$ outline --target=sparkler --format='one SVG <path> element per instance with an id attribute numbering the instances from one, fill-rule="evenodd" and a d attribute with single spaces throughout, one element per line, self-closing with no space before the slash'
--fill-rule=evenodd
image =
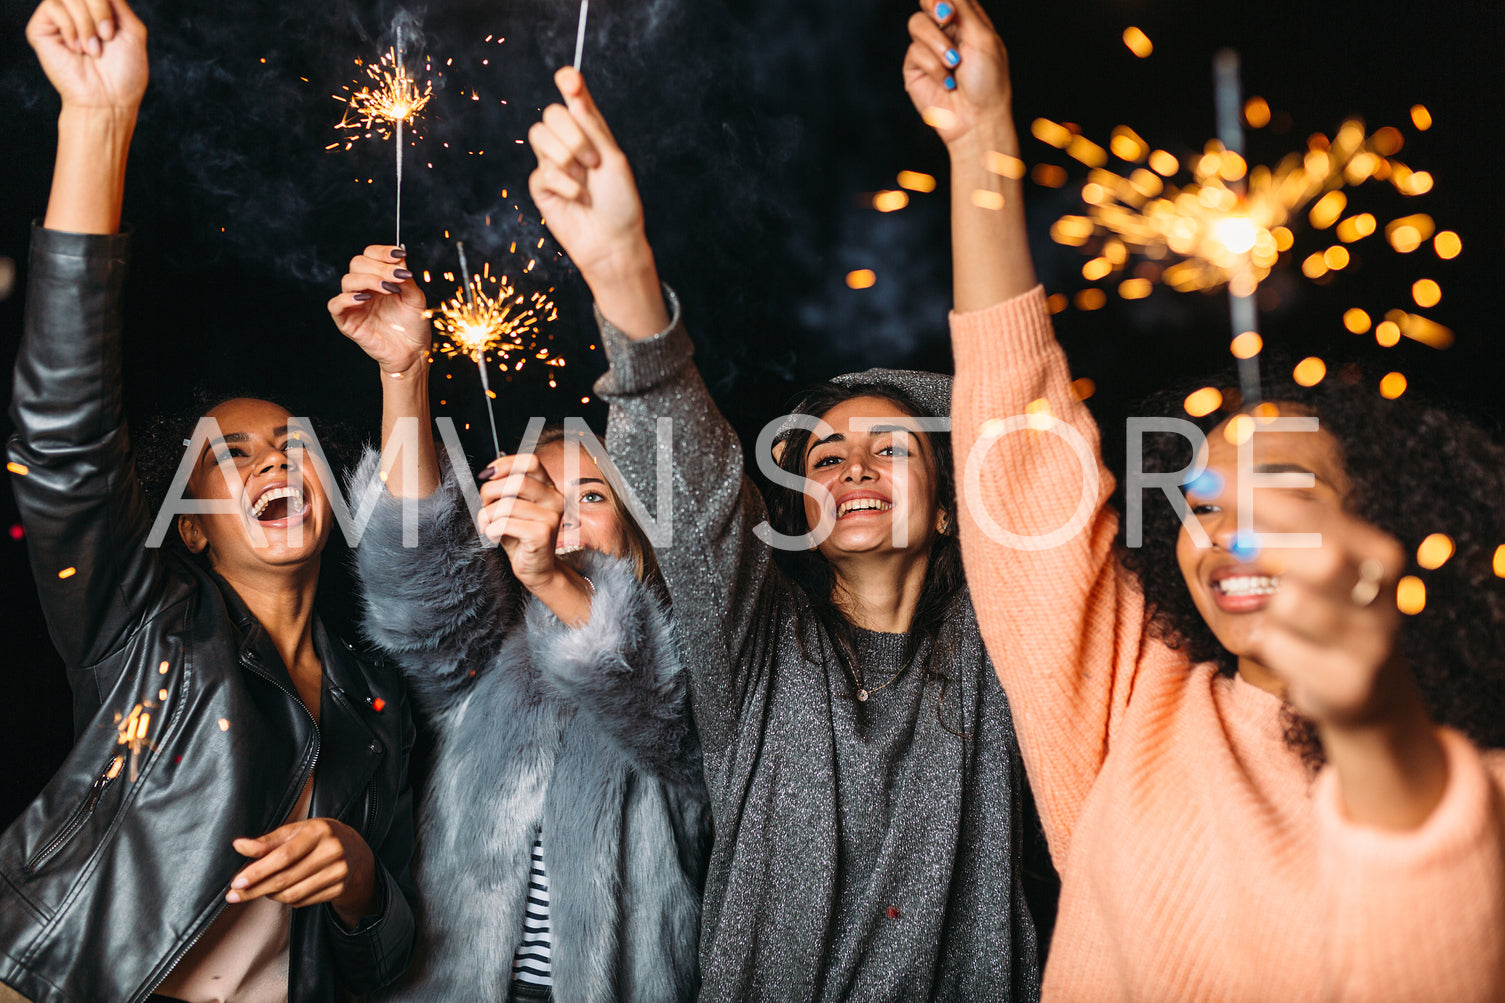
<path id="1" fill-rule="evenodd" d="M 519 371 L 530 357 L 555 368 L 565 365 L 565 360 L 538 346 L 536 337 L 541 323 L 554 320 L 557 314 L 554 304 L 545 293 L 537 292 L 528 295 L 518 292 L 506 278 L 489 276 L 489 264 L 478 274 L 472 275 L 469 271 L 463 244 L 457 242 L 462 284 L 455 296 L 430 313 L 443 339 L 439 349 L 447 356 L 468 356 L 476 362 L 487 401 L 487 413 L 496 456 L 501 454 L 491 401 L 496 398 L 490 387 L 484 356 L 489 352 L 496 354 L 503 363 Z M 485 283 L 489 280 L 495 288 L 494 292 L 488 292 Z"/>
<path id="2" fill-rule="evenodd" d="M 576 46 L 573 66 L 578 72 L 581 65 L 588 13 L 589 0 L 581 0 L 580 10 L 578 20 Z"/>
<path id="3" fill-rule="evenodd" d="M 411 125 L 432 97 L 432 81 L 426 80 L 421 83 L 407 74 L 402 27 L 397 26 L 395 45 L 380 57 L 379 62 L 365 67 L 369 83 L 356 90 L 346 86 L 347 96 L 334 95 L 335 99 L 347 102 L 345 112 L 336 128 L 364 132 L 367 137 L 374 132 L 384 139 L 392 135 L 395 139 L 396 197 L 395 244 L 401 245 L 401 202 L 403 167 L 404 128 Z"/>
<path id="4" fill-rule="evenodd" d="M 1313 135 L 1304 151 L 1289 154 L 1273 167 L 1249 166 L 1243 154 L 1239 117 L 1268 120 L 1267 106 L 1257 98 L 1239 108 L 1236 56 L 1220 66 L 1220 138 L 1183 163 L 1165 150 L 1155 149 L 1126 125 L 1113 130 L 1108 151 L 1068 127 L 1042 119 L 1035 121 L 1032 134 L 1090 167 L 1082 192 L 1087 214 L 1062 216 L 1052 227 L 1051 237 L 1060 244 L 1091 248 L 1095 255 L 1083 267 L 1083 276 L 1094 282 L 1124 271 L 1132 254 L 1147 259 L 1138 276 L 1122 281 L 1119 294 L 1130 299 L 1148 296 L 1156 279 L 1181 292 L 1228 287 L 1235 334 L 1255 333 L 1254 293 L 1294 242 L 1302 214 L 1316 231 L 1334 228 L 1335 243 L 1303 260 L 1302 273 L 1314 279 L 1347 266 L 1352 257 L 1346 245 L 1375 233 L 1379 226 L 1371 213 L 1354 213 L 1344 218 L 1349 198 L 1344 190 L 1371 180 L 1387 182 L 1404 197 L 1419 196 L 1432 189 L 1432 177 L 1396 159 L 1404 137 L 1390 126 L 1369 133 L 1360 119 L 1346 120 L 1333 136 Z M 1429 216 L 1417 214 L 1392 221 L 1384 230 L 1387 241 L 1399 252 L 1410 253 L 1431 236 L 1433 225 Z M 1387 317 L 1401 333 L 1434 347 L 1447 347 L 1453 335 L 1443 326 L 1413 313 L 1393 311 Z M 1133 166 L 1120 174 L 1106 167 L 1109 152 Z M 1188 169 L 1192 180 L 1177 186 L 1170 180 Z M 1456 254 L 1456 235 L 1447 233 L 1446 251 Z"/>

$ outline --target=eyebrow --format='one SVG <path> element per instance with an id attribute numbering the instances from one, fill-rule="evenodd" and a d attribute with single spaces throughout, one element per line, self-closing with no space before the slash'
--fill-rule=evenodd
<path id="1" fill-rule="evenodd" d="M 809 451 L 812 451 L 819 446 L 831 443 L 844 442 L 846 438 L 844 433 L 837 432 L 816 441 L 810 446 Z"/>
<path id="2" fill-rule="evenodd" d="M 232 443 L 239 443 L 249 441 L 251 437 L 249 433 L 241 432 L 235 432 L 207 441 L 205 448 L 205 454 L 220 446 Z M 289 425 L 277 426 L 272 431 L 272 438 L 277 440 L 289 432 Z"/>
<path id="3" fill-rule="evenodd" d="M 1298 473 L 1311 475 L 1316 481 L 1327 486 L 1331 486 L 1328 481 L 1319 474 L 1305 466 L 1294 463 L 1272 463 L 1257 465 L 1254 469 L 1254 473 L 1265 474 Z"/>

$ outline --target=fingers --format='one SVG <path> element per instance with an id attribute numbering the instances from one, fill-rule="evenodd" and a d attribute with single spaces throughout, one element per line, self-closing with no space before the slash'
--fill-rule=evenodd
<path id="1" fill-rule="evenodd" d="M 529 179 L 529 190 L 536 203 L 543 204 L 549 197 L 553 197 L 589 205 L 589 195 L 582 180 L 572 176 L 551 161 L 540 160 L 540 166 L 531 173 Z"/>
<path id="2" fill-rule="evenodd" d="M 226 901 L 243 902 L 267 896 L 291 904 L 299 904 L 304 895 L 342 883 L 348 872 L 343 844 L 327 819 L 313 819 L 289 824 L 263 837 L 233 841 L 238 852 L 261 849 L 262 857 L 245 868 L 233 879 Z"/>
<path id="3" fill-rule="evenodd" d="M 38 6 L 28 23 L 26 33 L 29 42 L 34 48 L 47 43 L 54 39 L 60 40 L 65 47 L 76 53 L 81 52 L 78 41 L 78 30 L 71 15 L 60 0 L 47 0 Z"/>
<path id="4" fill-rule="evenodd" d="M 556 104 L 546 109 L 544 119 L 534 124 L 529 130 L 528 139 L 541 167 L 549 165 L 578 182 L 584 182 L 587 176 L 588 169 L 585 163 L 577 157 L 566 139 L 555 132 L 548 121 L 551 117 L 557 121 L 561 113 L 568 119 L 568 113 Z M 595 164 L 599 164 L 599 158 L 591 150 Z M 583 133 L 576 127 L 574 131 L 583 140 Z"/>
<path id="5" fill-rule="evenodd" d="M 504 538 L 535 545 L 536 549 L 545 549 L 552 554 L 562 516 L 562 508 L 550 504 L 546 501 L 535 501 L 518 498 L 505 498 L 492 505 L 484 507 L 478 518 L 482 533 L 492 541 L 500 543 Z"/>
<path id="6" fill-rule="evenodd" d="M 130 6 L 123 0 L 113 0 L 110 4 L 111 12 L 111 36 L 116 32 L 125 32 L 137 35 L 143 38 L 147 35 L 145 27 Z"/>
<path id="7" fill-rule="evenodd" d="M 562 105 L 551 104 L 543 111 L 542 122 L 556 142 L 563 147 L 569 157 L 588 170 L 600 166 L 601 156 L 582 128 L 579 119 Z"/>
<path id="8" fill-rule="evenodd" d="M 483 503 L 488 505 L 510 498 L 542 503 L 546 500 L 557 498 L 562 512 L 563 497 L 544 468 L 533 454 L 521 454 L 509 457 L 501 457 L 487 469 L 495 472 L 480 486 L 480 496 Z"/>
<path id="9" fill-rule="evenodd" d="M 572 67 L 563 67 L 555 73 L 555 82 L 565 100 L 567 108 L 597 151 L 603 155 L 620 152 L 612 133 L 594 101 L 581 74 Z"/>
<path id="10" fill-rule="evenodd" d="M 375 276 L 379 281 L 383 280 L 387 283 L 378 287 L 389 293 L 398 292 L 401 284 L 414 278 L 412 271 L 405 265 L 406 250 L 386 245 L 375 245 L 367 248 L 362 254 L 352 258 L 348 270 L 350 274 L 365 276 Z"/>
<path id="11" fill-rule="evenodd" d="M 908 61 L 912 61 L 928 72 L 942 74 L 960 65 L 962 57 L 953 40 L 930 15 L 923 12 L 917 12 L 909 18 L 908 26 L 911 37 L 919 50 L 910 52 Z"/>
<path id="12" fill-rule="evenodd" d="M 115 25 L 111 0 L 87 0 L 85 5 L 94 24 L 99 38 L 104 41 L 108 41 L 114 37 L 115 31 Z"/>
<path id="13" fill-rule="evenodd" d="M 328 306 L 332 313 L 345 311 L 380 295 L 400 294 L 403 301 L 421 309 L 427 302 L 415 284 L 413 272 L 406 266 L 406 249 L 390 245 L 372 245 L 350 260 L 347 273 L 341 279 L 342 295 L 331 300 Z"/>
<path id="14" fill-rule="evenodd" d="M 54 0 L 57 11 L 54 16 L 71 48 L 78 53 L 97 57 L 103 54 L 103 39 L 113 36 L 113 22 L 110 5 L 99 0 Z M 100 20 L 110 21 L 110 36 L 102 35 Z"/>
<path id="15" fill-rule="evenodd" d="M 916 73 L 929 77 L 949 90 L 954 89 L 956 83 L 949 70 L 960 63 L 960 56 L 951 44 L 951 40 L 937 28 L 929 16 L 923 13 L 917 13 L 911 16 L 911 35 L 914 40 L 906 53 L 904 65 L 904 76 L 906 80 L 912 79 Z M 957 62 L 948 64 L 947 58 L 954 58 Z"/>

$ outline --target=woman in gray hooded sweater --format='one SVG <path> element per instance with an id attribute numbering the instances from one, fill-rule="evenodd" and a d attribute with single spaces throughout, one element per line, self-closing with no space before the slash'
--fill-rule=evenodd
<path id="1" fill-rule="evenodd" d="M 368 637 L 396 661 L 437 741 L 422 802 L 415 866 L 420 896 L 417 960 L 397 994 L 404 999 L 444 1000 L 664 1001 L 694 999 L 698 986 L 695 955 L 709 822 L 697 740 L 690 722 L 685 683 L 660 604 L 645 580 L 658 577 L 651 548 L 588 453 L 565 436 L 546 434 L 533 452 L 498 458 L 484 473 L 476 518 L 468 473 L 440 460 L 430 435 L 427 378 L 430 327 L 402 247 L 373 246 L 354 259 L 330 310 L 340 330 L 379 363 L 383 388 L 383 451 L 369 451 L 354 476 L 352 498 L 378 498 L 357 553 Z"/>
<path id="2" fill-rule="evenodd" d="M 780 437 L 780 476 L 771 520 L 745 471 L 742 448 L 698 375 L 675 297 L 661 290 L 631 170 L 577 72 L 566 67 L 555 75 L 566 104 L 549 106 L 529 136 L 540 163 L 529 182 L 535 202 L 593 292 L 611 369 L 596 386 L 612 407 L 607 444 L 640 498 L 656 498 L 655 444 L 663 418 L 673 423 L 671 507 L 673 539 L 657 550 L 676 612 L 716 830 L 707 882 L 701 950 L 703 1001 L 1005 1001 L 1039 999 L 1036 932 L 1022 894 L 1019 867 L 1022 774 L 1010 710 L 983 645 L 960 571 L 949 443 L 934 421 L 949 414 L 949 380 L 934 375 L 873 371 L 816 388 L 797 407 L 806 425 Z M 928 108 L 932 92 L 957 95 L 943 134 L 953 160 L 954 239 L 960 246 L 977 233 L 972 192 L 997 180 L 984 166 L 999 107 L 1007 104 L 1002 44 L 938 53 L 917 34 L 905 75 L 917 105 Z M 774 565 L 772 529 L 811 553 L 801 582 Z M 917 15 L 912 31 L 944 39 L 953 10 L 944 3 Z"/>

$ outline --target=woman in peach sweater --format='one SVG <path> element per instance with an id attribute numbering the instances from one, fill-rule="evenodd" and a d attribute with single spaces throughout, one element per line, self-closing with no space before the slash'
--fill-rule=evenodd
<path id="1" fill-rule="evenodd" d="M 960 470 L 962 546 L 982 632 L 1009 698 L 1063 889 L 1044 985 L 1046 1000 L 1505 1000 L 1505 755 L 1488 747 L 1500 745 L 1500 586 L 1490 571 L 1490 550 L 1505 539 L 1505 521 L 1493 508 L 1505 494 L 1505 454 L 1478 430 L 1436 412 L 1369 397 L 1358 387 L 1301 395 L 1271 389 L 1284 419 L 1318 418 L 1317 427 L 1221 423 L 1200 443 L 1183 518 L 1157 511 L 1129 573 L 1117 560 L 1118 523 L 1092 417 L 1076 398 L 1028 257 L 1019 182 L 953 164 L 955 271 L 953 439 Z M 985 74 L 1007 74 L 1004 50 L 974 0 L 955 0 L 955 13 L 925 0 L 930 16 L 912 20 L 911 70 L 944 82 L 926 118 L 934 124 L 981 118 L 991 123 L 995 155 L 1018 156 L 1011 111 Z M 1459 552 L 1432 573 L 1433 609 L 1410 621 L 1396 610 L 1395 589 L 1422 534 L 1409 529 L 1423 521 L 1456 537 Z M 1262 490 L 1238 491 L 1241 425 L 1257 426 L 1243 470 Z M 1271 533 L 1321 533 L 1320 547 L 1300 547 Z M 1144 499 L 1145 512 L 1173 506 L 1157 489 Z M 1446 481 L 1422 476 L 1407 462 L 1450 472 Z M 1261 532 L 1240 538 L 1240 515 Z M 994 191 L 998 198 L 975 198 L 968 184 Z M 1361 461 L 1388 452 L 1402 463 Z"/>

